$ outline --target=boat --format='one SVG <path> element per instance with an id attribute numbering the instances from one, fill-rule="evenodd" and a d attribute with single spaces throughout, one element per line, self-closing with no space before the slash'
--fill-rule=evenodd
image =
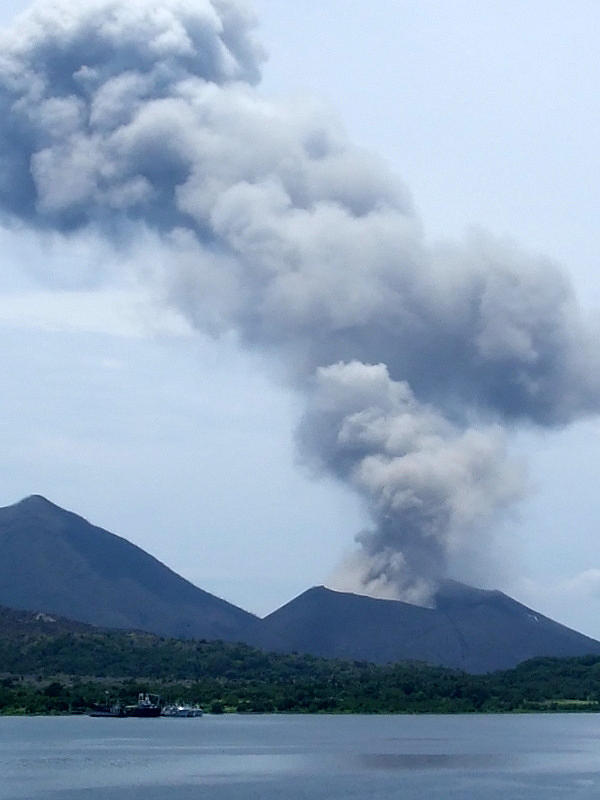
<path id="1" fill-rule="evenodd" d="M 115 704 L 109 707 L 95 704 L 88 710 L 88 716 L 93 717 L 122 717 L 126 716 L 124 708 L 119 704 Z"/>
<path id="2" fill-rule="evenodd" d="M 185 718 L 200 717 L 203 715 L 203 709 L 199 706 L 196 705 L 192 706 L 178 702 L 178 703 L 166 705 L 162 711 L 162 716 L 169 717 L 181 717 Z"/>
<path id="3" fill-rule="evenodd" d="M 94 703 L 88 711 L 88 715 L 92 717 L 125 717 L 125 709 L 118 701 L 112 704 L 109 703 L 108 693 L 106 693 L 106 697 L 104 703 Z"/>
<path id="4" fill-rule="evenodd" d="M 161 713 L 160 697 L 158 695 L 146 693 L 139 693 L 137 704 L 125 706 L 125 716 L 130 717 L 158 717 Z"/>

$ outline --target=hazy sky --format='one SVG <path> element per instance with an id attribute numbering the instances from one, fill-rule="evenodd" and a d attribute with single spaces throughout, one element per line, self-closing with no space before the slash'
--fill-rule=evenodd
<path id="1" fill-rule="evenodd" d="M 97 289 L 97 276 L 115 256 L 79 233 L 67 247 L 21 230 L 0 232 L 3 258 L 0 305 L 4 358 L 0 427 L 5 473 L 0 501 L 6 505 L 36 491 L 139 544 L 198 585 L 258 613 L 267 612 L 309 586 L 326 581 L 367 520 L 356 497 L 330 480 L 313 480 L 296 461 L 293 432 L 301 411 L 298 399 L 280 384 L 260 357 L 241 353 L 232 339 L 216 343 L 192 332 L 176 314 L 163 311 L 134 281 Z M 458 238 L 477 225 L 558 261 L 572 277 L 582 303 L 592 316 L 600 303 L 594 211 L 600 206 L 597 146 L 600 123 L 597 42 L 600 12 L 596 3 L 580 2 L 568 9 L 560 2 L 406 2 L 374 0 L 369 4 L 328 0 L 305 7 L 280 0 L 256 0 L 260 37 L 270 57 L 263 70 L 262 92 L 267 96 L 312 95 L 331 107 L 354 142 L 383 157 L 409 188 L 429 241 Z M 600 423 L 595 418 L 557 431 L 521 431 L 512 437 L 511 448 L 527 465 L 531 492 L 495 537 L 494 558 L 476 570 L 455 564 L 455 576 L 502 589 L 539 610 L 595 636 L 600 636 L 600 557 L 597 532 Z M 86 290 L 72 281 L 73 270 L 84 261 L 89 278 Z M 4 23 L 27 3 L 5 2 L 0 13 Z M 45 285 L 38 276 L 40 263 L 51 264 L 56 281 Z M 150 245 L 142 242 L 130 259 L 150 258 Z"/>

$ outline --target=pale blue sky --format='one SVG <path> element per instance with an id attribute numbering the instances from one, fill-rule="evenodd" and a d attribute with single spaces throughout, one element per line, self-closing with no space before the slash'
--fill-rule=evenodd
<path id="1" fill-rule="evenodd" d="M 120 287 L 120 294 L 50 295 L 34 280 L 36 260 L 53 256 L 23 233 L 3 237 L 0 320 L 5 348 L 0 431 L 6 474 L 0 498 L 3 505 L 36 491 L 141 545 L 197 584 L 253 611 L 265 613 L 314 583 L 324 582 L 364 522 L 358 502 L 339 487 L 310 479 L 294 462 L 293 429 L 299 410 L 295 397 L 274 383 L 264 363 L 238 352 L 233 342 L 209 343 L 185 330 L 179 322 L 142 301 L 128 302 L 132 287 Z M 458 238 L 474 224 L 557 259 L 571 275 L 590 314 L 600 304 L 595 215 L 600 203 L 597 146 L 600 123 L 598 35 L 600 9 L 596 3 L 527 2 L 346 2 L 331 0 L 302 5 L 276 0 L 256 0 L 261 39 L 271 56 L 264 69 L 263 91 L 268 95 L 297 93 L 319 97 L 332 107 L 353 140 L 383 157 L 409 186 L 429 238 Z M 600 425 L 594 419 L 558 433 L 519 433 L 513 447 L 527 459 L 532 489 L 517 518 L 506 523 L 496 539 L 496 564 L 474 575 L 456 566 L 457 576 L 486 583 L 592 635 L 600 636 L 600 556 L 597 531 Z M 26 3 L 4 2 L 0 20 Z M 69 255 L 76 260 L 87 250 L 84 240 Z"/>

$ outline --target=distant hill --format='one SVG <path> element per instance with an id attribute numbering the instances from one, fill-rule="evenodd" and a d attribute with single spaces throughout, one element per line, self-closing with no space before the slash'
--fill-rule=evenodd
<path id="1" fill-rule="evenodd" d="M 192 585 L 146 552 L 124 539 L 90 524 L 80 516 L 62 509 L 40 496 L 33 495 L 12 506 L 0 508 L 0 604 L 17 609 L 41 611 L 104 627 L 146 630 L 168 636 L 236 641 L 244 638 L 245 631 L 256 622 L 256 617 Z"/>
<path id="2" fill-rule="evenodd" d="M 321 657 L 366 660 L 381 664 L 405 660 L 422 661 L 477 673 L 510 668 L 527 659 L 539 656 L 566 657 L 600 653 L 600 643 L 557 623 L 530 609 L 498 591 L 484 591 L 448 580 L 438 591 L 435 609 L 424 608 L 397 601 L 376 599 L 314 587 L 263 619 L 263 636 L 287 636 L 289 651 L 307 652 Z"/>

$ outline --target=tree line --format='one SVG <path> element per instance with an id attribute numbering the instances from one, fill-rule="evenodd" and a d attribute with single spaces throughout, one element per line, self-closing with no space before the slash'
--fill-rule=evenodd
<path id="1" fill-rule="evenodd" d="M 159 694 L 167 701 L 198 703 L 210 712 L 301 713 L 450 713 L 600 709 L 600 656 L 561 659 L 539 658 L 525 662 L 514 669 L 485 675 L 472 675 L 459 671 L 417 663 L 401 663 L 379 666 L 365 662 L 320 659 L 311 655 L 266 653 L 243 644 L 170 639 L 142 633 L 112 632 L 6 635 L 0 637 L 0 714 L 79 713 L 107 697 L 131 704 L 142 690 Z"/>

